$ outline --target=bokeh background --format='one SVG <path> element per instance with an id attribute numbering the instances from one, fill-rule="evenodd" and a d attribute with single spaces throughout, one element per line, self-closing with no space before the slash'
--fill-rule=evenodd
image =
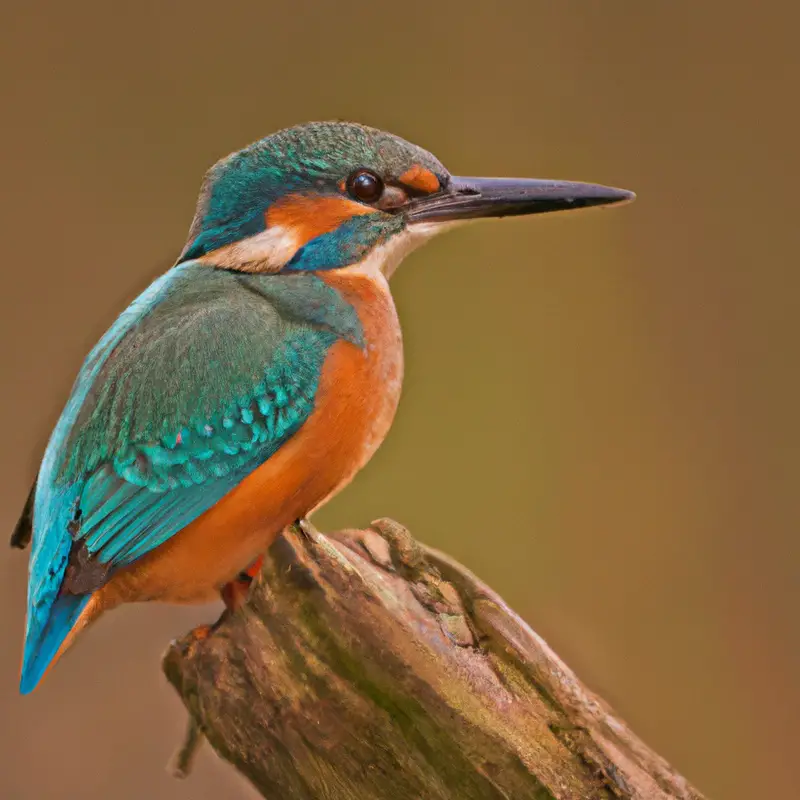
<path id="1" fill-rule="evenodd" d="M 48 434 L 85 353 L 126 303 L 178 255 L 203 171 L 220 156 L 281 127 L 310 119 L 349 118 L 392 130 L 433 150 L 456 173 L 559 177 L 617 184 L 638 191 L 639 202 L 625 209 L 478 225 L 441 238 L 410 258 L 393 280 L 407 341 L 407 383 L 396 426 L 371 466 L 315 520 L 324 527 L 364 524 L 386 514 L 403 521 L 421 538 L 459 558 L 492 584 L 645 739 L 712 798 L 797 797 L 798 641 L 798 385 L 797 88 L 800 77 L 796 3 L 696 2 L 343 2 L 75 2 L 15 0 L 0 10 L 2 289 L 0 293 L 0 529 L 11 532 Z M 163 768 L 184 731 L 184 709 L 159 672 L 159 658 L 170 638 L 217 614 L 217 608 L 127 607 L 101 620 L 30 698 L 16 696 L 27 555 L 0 549 L 0 796 L 5 800 L 165 800 L 255 797 L 249 785 L 206 749 L 191 780 L 178 784 Z"/>

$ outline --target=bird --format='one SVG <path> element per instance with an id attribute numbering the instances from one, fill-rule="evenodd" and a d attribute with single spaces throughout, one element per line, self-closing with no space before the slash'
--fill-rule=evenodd
<path id="1" fill-rule="evenodd" d="M 526 178 L 474 178 L 453 176 L 434 155 L 398 136 L 354 122 L 312 122 L 281 130 L 221 159 L 205 175 L 186 242 L 174 265 L 129 304 L 86 357 L 51 435 L 11 544 L 31 548 L 20 692 L 29 694 L 80 633 L 102 614 L 126 602 L 202 603 L 222 596 L 229 608 L 240 604 L 267 548 L 281 531 L 310 515 L 340 491 L 370 459 L 389 432 L 399 402 L 403 375 L 403 337 L 388 281 L 405 255 L 442 231 L 475 219 L 534 214 L 623 203 L 634 199 L 633 192 L 595 184 Z"/>

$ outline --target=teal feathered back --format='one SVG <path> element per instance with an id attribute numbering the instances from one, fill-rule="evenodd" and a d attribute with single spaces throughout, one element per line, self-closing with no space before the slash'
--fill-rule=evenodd
<path id="1" fill-rule="evenodd" d="M 93 591 L 114 571 L 151 551 L 203 513 L 271 455 L 303 424 L 313 409 L 321 369 L 330 346 L 339 338 L 363 346 L 361 327 L 355 312 L 339 294 L 313 275 L 244 275 L 186 262 L 159 279 L 125 311 L 87 358 L 48 446 L 36 485 L 26 638 L 21 687 L 24 693 L 35 686 Z M 63 586 L 69 564 L 69 581 Z"/>

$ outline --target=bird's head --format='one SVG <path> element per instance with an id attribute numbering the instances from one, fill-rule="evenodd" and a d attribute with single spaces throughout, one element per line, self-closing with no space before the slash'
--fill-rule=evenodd
<path id="1" fill-rule="evenodd" d="M 631 192 L 592 184 L 526 179 L 465 178 L 452 176 L 432 154 L 394 135 L 353 123 L 311 123 L 280 131 L 220 160 L 206 175 L 187 243 L 178 261 L 201 260 L 220 267 L 253 272 L 309 271 L 335 269 L 369 261 L 388 276 L 406 253 L 431 236 L 455 223 L 479 218 L 538 213 L 617 203 L 634 198 Z"/>

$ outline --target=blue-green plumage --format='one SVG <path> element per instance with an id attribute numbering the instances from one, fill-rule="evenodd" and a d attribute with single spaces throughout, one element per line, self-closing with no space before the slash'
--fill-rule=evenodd
<path id="1" fill-rule="evenodd" d="M 11 544 L 24 547 L 32 537 L 22 691 L 30 691 L 40 679 L 85 608 L 83 623 L 104 610 L 103 592 L 115 583 L 114 573 L 153 551 L 214 505 L 266 461 L 306 423 L 317 402 L 322 368 L 334 343 L 345 340 L 365 352 L 340 349 L 347 367 L 332 367 L 333 381 L 325 387 L 333 411 L 308 437 L 318 452 L 285 490 L 295 503 L 285 514 L 305 513 L 347 482 L 386 435 L 399 397 L 402 354 L 396 316 L 385 282 L 400 257 L 437 230 L 442 222 L 542 212 L 627 201 L 633 195 L 603 186 L 537 180 L 454 178 L 433 155 L 393 135 L 352 123 L 312 123 L 278 132 L 221 160 L 206 174 L 189 234 L 176 266 L 156 281 L 119 318 L 87 357 L 50 442 Z M 230 579 L 268 538 L 252 542 L 232 553 L 223 569 L 206 576 L 205 590 Z M 137 584 L 131 599 L 184 599 L 184 585 Z M 202 569 L 214 570 L 220 557 L 219 547 L 208 549 Z M 326 275 L 331 285 L 314 275 L 360 263 L 349 275 Z M 339 463 L 327 457 L 323 440 L 337 440 Z M 359 313 L 331 286 L 338 285 L 359 305 Z M 358 387 L 350 392 L 334 369 Z M 286 522 L 277 516 L 271 536 Z M 86 608 L 97 588 L 97 607 Z M 140 572 L 146 578 L 156 556 Z M 299 487 L 313 487 L 299 500 Z M 161 573 L 168 584 L 178 575 Z"/>
<path id="2" fill-rule="evenodd" d="M 25 692 L 36 684 L 80 612 L 90 592 L 114 570 L 127 565 L 154 549 L 211 507 L 288 439 L 312 412 L 321 369 L 329 348 L 338 338 L 363 345 L 359 317 L 339 294 L 313 275 L 246 275 L 186 262 L 158 280 L 126 310 L 88 357 L 48 446 L 36 486 L 33 545 L 30 567 L 28 624 L 21 686 Z M 92 565 L 75 563 L 75 553 Z"/>
<path id="3" fill-rule="evenodd" d="M 398 178 L 414 165 L 424 166 L 446 182 L 448 172 L 436 158 L 426 151 L 394 135 L 361 125 L 323 122 L 304 125 L 280 131 L 222 159 L 207 172 L 201 191 L 197 211 L 181 259 L 186 260 L 197 258 L 216 249 L 259 233 L 266 228 L 265 213 L 273 203 L 290 194 L 341 196 L 340 183 L 355 168 L 367 168 L 389 180 Z M 377 237 L 383 238 L 402 229 L 406 223 L 402 215 L 354 219 L 332 237 L 322 237 L 315 243 L 313 256 L 302 248 L 290 269 L 330 269 L 357 260 Z M 334 249 L 334 241 L 349 250 L 351 258 L 348 262 L 344 253 Z M 359 239 L 364 247 L 353 247 Z"/>
<path id="4" fill-rule="evenodd" d="M 333 269 L 355 263 L 365 257 L 371 249 L 382 244 L 405 227 L 405 222 L 401 216 L 377 221 L 370 215 L 360 215 L 347 220 L 332 232 L 316 237 L 300 248 L 284 269 L 291 271 L 308 271 L 319 270 L 321 265 L 326 265 L 324 269 Z"/>

